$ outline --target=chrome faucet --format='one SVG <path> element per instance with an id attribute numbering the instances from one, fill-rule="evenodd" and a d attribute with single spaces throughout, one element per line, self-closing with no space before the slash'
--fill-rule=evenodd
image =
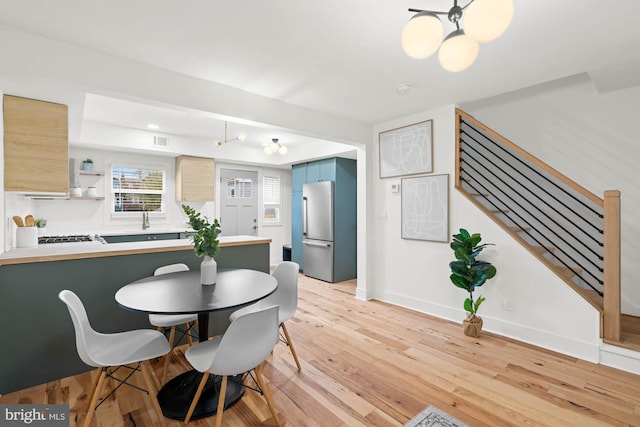
<path id="1" fill-rule="evenodd" d="M 150 227 L 149 222 L 149 218 L 148 213 L 145 208 L 142 213 L 143 214 L 142 229 L 145 230 L 149 228 Z"/>

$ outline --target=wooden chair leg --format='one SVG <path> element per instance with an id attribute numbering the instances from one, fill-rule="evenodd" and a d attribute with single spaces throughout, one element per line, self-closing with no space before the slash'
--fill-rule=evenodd
<path id="1" fill-rule="evenodd" d="M 189 345 L 190 348 L 193 344 L 191 333 L 190 323 L 185 323 L 185 330 L 187 333 L 187 337 Z"/>
<path id="2" fill-rule="evenodd" d="M 296 353 L 294 347 L 287 330 L 285 325 L 283 321 L 280 326 L 282 327 L 284 334 L 288 344 L 293 357 L 297 366 L 299 372 L 300 370 L 301 372 L 301 366 Z"/>
<path id="3" fill-rule="evenodd" d="M 165 383 L 166 377 L 167 375 L 168 367 L 172 352 L 171 351 L 165 355 L 165 358 L 163 366 L 162 375 L 160 386 L 161 388 Z"/>
<path id="4" fill-rule="evenodd" d="M 83 423 L 83 427 L 88 427 L 90 424 L 93 416 L 95 412 L 95 409 L 99 395 L 106 377 L 106 370 L 103 368 L 99 368 L 99 376 L 94 390 L 89 401 L 89 405 L 87 410 L 87 414 Z"/>
<path id="5" fill-rule="evenodd" d="M 174 325 L 170 328 L 170 332 L 168 340 L 171 349 L 175 348 L 174 347 L 174 345 L 175 331 L 176 329 Z"/>
<path id="6" fill-rule="evenodd" d="M 140 363 L 143 376 L 146 386 L 148 390 L 148 396 L 156 412 L 158 419 L 158 424 L 164 426 L 165 424 L 164 416 L 158 402 L 157 397 L 157 391 L 154 384 L 151 374 L 151 369 L 149 361 L 144 361 Z"/>
<path id="7" fill-rule="evenodd" d="M 215 427 L 222 427 L 222 419 L 224 407 L 225 398 L 226 394 L 227 382 L 228 377 L 225 374 L 222 379 L 216 415 L 216 420 Z"/>
<path id="8" fill-rule="evenodd" d="M 184 423 L 188 424 L 194 411 L 209 376 L 209 372 L 205 372 L 197 389 L 191 404 L 185 418 Z"/>
<path id="9" fill-rule="evenodd" d="M 270 411 L 277 426 L 280 427 L 281 425 L 280 421 L 269 390 L 267 387 L 262 375 L 262 363 L 255 368 L 256 378 L 260 387 L 262 391 Z"/>
<path id="10" fill-rule="evenodd" d="M 89 392 L 88 399 L 88 403 L 86 407 L 84 407 L 84 413 L 88 412 L 89 406 L 90 403 L 93 398 L 97 385 L 101 375 L 104 369 L 103 367 L 98 367 L 93 375 L 92 382 Z"/>

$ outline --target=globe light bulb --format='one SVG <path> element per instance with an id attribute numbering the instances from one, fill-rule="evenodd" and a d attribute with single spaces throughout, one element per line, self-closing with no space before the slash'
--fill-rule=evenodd
<path id="1" fill-rule="evenodd" d="M 514 9 L 512 0 L 476 0 L 466 8 L 464 15 L 464 27 L 466 34 L 483 43 L 494 40 L 503 34 L 509 26 L 513 16 Z"/>
<path id="2" fill-rule="evenodd" d="M 439 52 L 439 62 L 444 69 L 451 72 L 459 72 L 469 67 L 477 58 L 479 50 L 479 43 L 473 38 L 465 34 L 464 30 L 455 30 L 446 37 L 441 46 Z"/>
<path id="3" fill-rule="evenodd" d="M 442 22 L 435 14 L 428 12 L 419 12 L 408 21 L 403 30 L 401 38 L 401 42 L 403 49 L 408 56 L 415 59 L 422 59 L 428 57 L 436 51 L 442 40 L 444 32 L 444 28 Z"/>

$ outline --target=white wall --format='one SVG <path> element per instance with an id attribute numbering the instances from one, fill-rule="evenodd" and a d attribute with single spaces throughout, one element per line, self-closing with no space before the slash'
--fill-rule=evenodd
<path id="1" fill-rule="evenodd" d="M 640 149 L 638 134 L 637 116 L 640 109 L 640 86 L 600 94 L 587 75 L 580 75 L 462 106 L 465 111 L 573 180 L 601 198 L 606 190 L 621 190 L 622 309 L 625 313 L 640 315 L 640 289 L 637 285 L 637 279 L 640 275 L 640 265 L 637 261 L 640 251 L 640 224 L 637 213 L 640 208 L 640 182 L 637 178 Z"/>
<path id="2" fill-rule="evenodd" d="M 467 294 L 450 283 L 448 263 L 454 259 L 451 249 L 447 243 L 407 240 L 401 239 L 401 193 L 391 193 L 391 184 L 401 184 L 401 178 L 378 179 L 378 133 L 387 130 L 433 118 L 433 137 L 434 174 L 449 174 L 450 190 L 449 213 L 451 235 L 461 228 L 482 233 L 483 241 L 496 244 L 483 252 L 483 256 L 495 264 L 498 272 L 495 278 L 480 288 L 478 293 L 488 298 L 479 310 L 487 330 L 591 361 L 598 361 L 599 327 L 599 314 L 506 233 L 454 189 L 454 155 L 455 145 L 454 106 L 448 106 L 376 125 L 373 130 L 370 160 L 368 164 L 372 171 L 370 175 L 373 216 L 373 238 L 369 238 L 372 259 L 368 260 L 371 265 L 367 293 L 371 297 L 455 321 L 460 322 L 466 317 L 462 305 Z M 504 310 L 502 303 L 506 297 L 512 301 L 513 311 Z"/>
<path id="3" fill-rule="evenodd" d="M 142 216 L 137 214 L 126 217 L 111 215 L 110 180 L 110 170 L 112 163 L 138 166 L 159 167 L 167 170 L 166 185 L 165 213 L 161 214 L 150 213 L 150 231 L 179 230 L 186 230 L 188 225 L 181 207 L 183 203 L 175 201 L 175 161 L 174 157 L 137 153 L 100 150 L 96 149 L 72 147 L 69 151 L 70 157 L 76 159 L 93 158 L 95 170 L 104 171 L 106 176 L 80 176 L 83 191 L 90 185 L 96 186 L 99 195 L 106 195 L 105 201 L 87 200 L 34 200 L 15 193 L 6 193 L 7 216 L 32 214 L 36 217 L 47 219 L 47 234 L 107 234 L 111 232 L 142 232 Z M 219 171 L 221 167 L 230 167 L 258 171 L 259 207 L 262 202 L 262 176 L 266 173 L 280 176 L 281 182 L 283 221 L 281 225 L 273 226 L 263 226 L 261 217 L 259 221 L 259 236 L 272 239 L 270 247 L 270 261 L 273 266 L 282 260 L 282 245 L 291 242 L 291 202 L 290 198 L 291 182 L 289 169 L 280 169 L 216 163 L 216 182 L 219 182 Z M 219 217 L 220 213 L 218 202 L 189 202 L 188 204 L 208 217 Z M 15 246 L 15 227 L 12 221 L 7 234 L 7 250 Z M 216 184 L 216 200 L 219 199 L 220 186 Z"/>
<path id="4" fill-rule="evenodd" d="M 83 159 L 88 157 L 94 159 L 94 170 L 105 171 L 105 176 L 80 176 L 80 182 L 85 193 L 88 186 L 96 186 L 98 195 L 105 196 L 105 200 L 73 200 L 57 199 L 49 200 L 29 199 L 20 194 L 6 193 L 7 209 L 10 217 L 14 212 L 23 216 L 29 212 L 38 218 L 47 219 L 47 235 L 66 234 L 106 234 L 113 232 L 129 231 L 133 232 L 142 231 L 142 214 L 120 215 L 111 215 L 111 208 L 110 185 L 111 181 L 110 174 L 112 164 L 120 164 L 161 168 L 166 170 L 165 214 L 150 213 L 150 231 L 161 231 L 169 229 L 187 229 L 186 219 L 181 208 L 181 203 L 175 201 L 175 161 L 173 157 L 155 156 L 147 154 L 127 153 L 90 149 L 71 148 L 69 152 L 70 158 Z M 214 214 L 213 202 L 192 203 L 192 206 L 210 216 Z"/>

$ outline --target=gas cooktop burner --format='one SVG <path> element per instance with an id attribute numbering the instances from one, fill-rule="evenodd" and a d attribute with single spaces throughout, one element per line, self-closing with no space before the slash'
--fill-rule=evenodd
<path id="1" fill-rule="evenodd" d="M 62 236 L 42 236 L 38 238 L 38 244 L 61 243 L 69 243 L 86 242 L 90 242 L 94 240 L 88 235 L 66 235 Z"/>

